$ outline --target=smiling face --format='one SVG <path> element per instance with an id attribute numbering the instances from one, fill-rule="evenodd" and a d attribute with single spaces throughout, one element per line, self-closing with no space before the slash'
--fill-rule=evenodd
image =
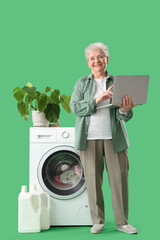
<path id="1" fill-rule="evenodd" d="M 91 68 L 93 74 L 96 73 L 104 73 L 106 70 L 106 66 L 108 63 L 109 57 L 106 57 L 103 51 L 101 50 L 103 49 L 97 49 L 90 51 L 90 52 L 88 56 L 88 60 L 87 65 L 88 63 L 89 68 Z"/>

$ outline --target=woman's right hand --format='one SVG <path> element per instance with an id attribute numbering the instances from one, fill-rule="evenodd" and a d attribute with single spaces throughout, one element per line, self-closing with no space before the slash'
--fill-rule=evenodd
<path id="1" fill-rule="evenodd" d="M 104 101 L 108 99 L 112 98 L 113 94 L 113 93 L 114 92 L 110 91 L 113 87 L 115 85 L 113 85 L 109 87 L 106 91 L 102 93 L 99 97 L 95 98 L 95 104 L 97 105 L 99 102 Z"/>

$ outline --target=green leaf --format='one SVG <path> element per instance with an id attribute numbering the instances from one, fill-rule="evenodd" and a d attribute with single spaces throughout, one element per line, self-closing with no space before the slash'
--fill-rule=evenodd
<path id="1" fill-rule="evenodd" d="M 59 104 L 60 102 L 59 98 L 55 92 L 53 92 L 55 91 L 51 92 L 51 99 L 53 103 Z"/>
<path id="2" fill-rule="evenodd" d="M 71 113 L 71 110 L 69 106 L 71 96 L 66 96 L 63 94 L 60 98 L 62 106 L 68 113 Z"/>
<path id="3" fill-rule="evenodd" d="M 26 110 L 26 113 L 23 117 L 24 120 L 27 121 L 28 121 L 29 116 L 29 112 L 30 111 Z"/>
<path id="4" fill-rule="evenodd" d="M 42 94 L 38 102 L 38 110 L 41 112 L 43 112 L 47 105 L 47 96 L 44 94 Z"/>
<path id="5" fill-rule="evenodd" d="M 71 113 L 71 110 L 67 102 L 61 102 L 63 108 L 69 113 Z"/>
<path id="6" fill-rule="evenodd" d="M 67 96 L 66 101 L 68 104 L 69 106 L 70 102 L 71 96 Z"/>
<path id="7" fill-rule="evenodd" d="M 59 118 L 60 110 L 60 109 L 59 105 L 53 103 L 49 103 L 44 111 L 45 116 L 48 121 L 51 122 L 56 123 Z"/>
<path id="8" fill-rule="evenodd" d="M 68 96 L 65 96 L 64 94 L 60 96 L 61 101 L 64 102 L 66 101 L 67 97 Z"/>
<path id="9" fill-rule="evenodd" d="M 52 99 L 51 96 L 48 96 L 48 103 L 52 103 Z"/>
<path id="10" fill-rule="evenodd" d="M 30 88 L 32 87 L 32 84 L 29 82 L 25 85 Z"/>
<path id="11" fill-rule="evenodd" d="M 25 103 L 23 102 L 19 103 L 17 105 L 18 110 L 20 114 L 24 119 L 26 121 L 28 121 L 29 113 L 28 109 L 25 107 Z"/>
<path id="12" fill-rule="evenodd" d="M 35 99 L 35 107 L 38 108 L 39 99 L 40 99 L 42 94 L 40 92 L 36 91 L 35 95 L 33 95 L 33 99 Z"/>
<path id="13" fill-rule="evenodd" d="M 58 89 L 54 89 L 54 93 L 58 96 L 60 95 L 60 91 Z"/>
<path id="14" fill-rule="evenodd" d="M 30 106 L 32 102 L 32 96 L 28 95 L 25 97 L 25 105 L 27 109 L 28 107 L 29 106 Z"/>
<path id="15" fill-rule="evenodd" d="M 42 94 L 38 91 L 36 91 L 32 96 L 32 100 L 36 99 L 38 101 L 41 95 Z"/>
<path id="16" fill-rule="evenodd" d="M 47 86 L 44 91 L 45 94 L 51 90 L 51 88 Z"/>
<path id="17" fill-rule="evenodd" d="M 13 93 L 14 92 L 21 89 L 20 87 L 17 87 L 13 89 Z"/>
<path id="18" fill-rule="evenodd" d="M 22 101 L 25 95 L 22 89 L 21 89 L 16 92 L 14 94 L 15 99 L 19 102 L 23 102 Z"/>
<path id="19" fill-rule="evenodd" d="M 36 88 L 35 87 L 31 87 L 25 86 L 22 88 L 27 94 L 32 95 L 33 95 L 36 90 Z"/>

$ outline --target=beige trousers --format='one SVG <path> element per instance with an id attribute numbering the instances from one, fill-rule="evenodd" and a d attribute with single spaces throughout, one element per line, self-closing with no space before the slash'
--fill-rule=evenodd
<path id="1" fill-rule="evenodd" d="M 112 140 L 87 140 L 87 147 L 85 151 L 80 151 L 80 158 L 84 169 L 84 173 L 85 177 L 88 196 L 91 215 L 93 224 L 104 223 L 104 202 L 102 190 L 103 174 L 104 167 L 103 156 L 105 156 L 105 164 L 108 174 L 109 183 L 111 188 L 113 213 L 114 212 L 115 223 L 123 225 L 128 223 L 128 174 L 129 166 L 128 161 L 127 150 L 123 151 L 119 153 L 114 153 L 113 150 Z"/>

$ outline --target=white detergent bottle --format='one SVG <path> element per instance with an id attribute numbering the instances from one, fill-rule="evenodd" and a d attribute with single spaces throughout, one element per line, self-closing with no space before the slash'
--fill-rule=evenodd
<path id="1" fill-rule="evenodd" d="M 50 228 L 50 198 L 49 194 L 45 193 L 41 193 L 41 228 L 42 230 L 46 230 Z"/>
<path id="2" fill-rule="evenodd" d="M 27 188 L 26 186 L 22 186 L 22 188 L 18 198 L 18 231 L 21 233 L 25 233 L 40 232 L 41 230 L 41 197 L 33 192 L 27 192 Z"/>
<path id="3" fill-rule="evenodd" d="M 37 185 L 33 184 L 30 189 L 30 192 L 41 197 L 41 228 L 42 230 L 46 230 L 50 228 L 50 198 L 49 194 L 45 193 L 47 192 L 40 193 L 37 191 L 36 186 Z"/>

